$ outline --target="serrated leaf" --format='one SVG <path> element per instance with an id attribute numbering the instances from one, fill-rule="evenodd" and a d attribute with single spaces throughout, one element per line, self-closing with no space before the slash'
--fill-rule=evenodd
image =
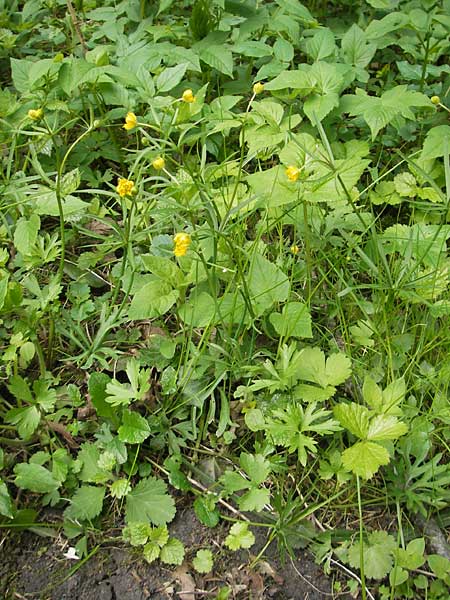
<path id="1" fill-rule="evenodd" d="M 14 483 L 19 488 L 26 489 L 38 493 L 47 493 L 52 492 L 58 488 L 61 484 L 48 469 L 38 464 L 19 463 L 14 468 L 14 472 L 16 476 Z"/>
<path id="2" fill-rule="evenodd" d="M 188 65 L 187 63 L 182 63 L 172 67 L 168 67 L 163 70 L 158 76 L 156 80 L 156 86 L 159 93 L 169 92 L 180 83 L 184 76 L 187 69 Z"/>
<path id="3" fill-rule="evenodd" d="M 36 430 L 39 425 L 41 417 L 39 410 L 36 406 L 30 406 L 28 407 L 11 409 L 6 413 L 5 422 L 16 426 L 19 436 L 24 440 L 28 440 Z"/>
<path id="4" fill-rule="evenodd" d="M 393 381 L 384 389 L 382 394 L 383 398 L 383 413 L 390 414 L 402 414 L 398 406 L 404 400 L 406 392 L 406 385 L 403 377 L 397 379 Z"/>
<path id="5" fill-rule="evenodd" d="M 71 500 L 71 504 L 65 509 L 64 514 L 65 518 L 76 520 L 91 520 L 98 516 L 102 511 L 105 492 L 105 488 L 88 485 L 82 485 L 75 493 Z"/>
<path id="6" fill-rule="evenodd" d="M 16 248 L 21 254 L 26 255 L 30 253 L 36 241 L 40 227 L 40 217 L 36 214 L 32 214 L 29 219 L 22 217 L 17 220 L 14 235 L 14 244 Z"/>
<path id="7" fill-rule="evenodd" d="M 363 386 L 362 390 L 365 403 L 377 413 L 382 412 L 383 398 L 381 389 L 376 383 L 370 376 L 366 376 L 364 380 Z"/>
<path id="8" fill-rule="evenodd" d="M 342 38 L 342 49 L 344 54 L 345 62 L 357 67 L 364 68 L 369 64 L 373 57 L 377 48 L 375 44 L 369 43 L 366 40 L 366 35 L 355 22 Z"/>
<path id="9" fill-rule="evenodd" d="M 411 173 L 407 172 L 397 174 L 394 179 L 394 183 L 395 189 L 398 194 L 403 197 L 415 197 L 418 192 L 417 183 L 415 177 Z"/>
<path id="10" fill-rule="evenodd" d="M 154 542 L 149 542 L 144 546 L 143 550 L 143 554 L 144 558 L 149 564 L 153 562 L 160 557 L 161 549 L 159 545 Z"/>
<path id="11" fill-rule="evenodd" d="M 271 470 L 269 461 L 265 459 L 263 455 L 259 454 L 254 455 L 246 453 L 241 453 L 240 458 L 240 462 L 241 466 L 250 478 L 253 485 L 258 485 L 264 482 L 267 478 Z"/>
<path id="12" fill-rule="evenodd" d="M 253 533 L 249 531 L 247 522 L 237 522 L 231 527 L 230 531 L 225 540 L 224 544 L 231 550 L 237 550 L 241 548 L 250 548 L 255 542 L 255 537 Z"/>
<path id="13" fill-rule="evenodd" d="M 131 492 L 127 495 L 126 502 L 126 518 L 127 522 L 140 521 L 147 520 L 157 526 L 166 524 L 174 518 L 176 510 L 174 501 L 172 497 L 166 493 L 167 487 L 163 481 L 154 477 L 141 480 Z"/>
<path id="14" fill-rule="evenodd" d="M 126 409 L 123 410 L 122 423 L 118 430 L 118 434 L 119 440 L 125 443 L 135 444 L 139 444 L 149 437 L 151 430 L 148 421 L 137 412 Z"/>
<path id="15" fill-rule="evenodd" d="M 333 92 L 329 92 L 324 95 L 314 94 L 307 98 L 303 106 L 303 110 L 313 125 L 315 125 L 317 121 L 321 122 L 332 110 L 338 106 L 339 102 L 339 95 Z"/>
<path id="16" fill-rule="evenodd" d="M 329 28 L 323 27 L 315 32 L 313 36 L 307 39 L 305 45 L 307 55 L 311 57 L 315 61 L 319 61 L 334 55 L 336 48 L 335 40 L 333 32 Z"/>
<path id="17" fill-rule="evenodd" d="M 214 69 L 230 77 L 233 77 L 233 58 L 230 50 L 222 45 L 209 45 L 207 46 L 202 46 L 199 51 L 199 56 L 201 60 Z"/>
<path id="18" fill-rule="evenodd" d="M 220 481 L 223 486 L 228 494 L 231 494 L 242 489 L 246 489 L 250 487 L 250 482 L 240 474 L 236 472 L 231 470 L 226 470 L 220 478 Z"/>
<path id="19" fill-rule="evenodd" d="M 14 518 L 14 507 L 7 487 L 5 483 L 0 480 L 0 514 L 6 517 L 10 518 Z"/>
<path id="20" fill-rule="evenodd" d="M 131 490 L 131 486 L 128 480 L 123 478 L 124 479 L 119 479 L 115 481 L 111 484 L 110 491 L 112 497 L 115 498 L 121 499 L 127 495 Z"/>
<path id="21" fill-rule="evenodd" d="M 122 531 L 122 538 L 133 546 L 140 546 L 146 544 L 152 529 L 148 523 L 133 522 L 127 525 Z"/>
<path id="22" fill-rule="evenodd" d="M 351 361 L 344 353 L 335 353 L 330 355 L 326 361 L 325 373 L 327 381 L 327 385 L 331 385 L 335 387 L 344 383 L 351 375 Z"/>
<path id="23" fill-rule="evenodd" d="M 263 488 L 252 488 L 239 497 L 238 502 L 239 508 L 243 511 L 254 511 L 259 512 L 263 510 L 265 506 L 269 503 L 270 497 L 270 490 Z"/>
<path id="24" fill-rule="evenodd" d="M 367 439 L 373 441 L 394 440 L 408 432 L 407 424 L 400 422 L 395 416 L 379 415 L 372 419 L 367 435 Z"/>
<path id="25" fill-rule="evenodd" d="M 200 522 L 208 527 L 212 528 L 216 526 L 220 519 L 220 514 L 216 507 L 216 502 L 213 496 L 211 495 L 205 497 L 199 496 L 195 499 L 194 503 L 194 507 L 195 513 Z"/>
<path id="26" fill-rule="evenodd" d="M 345 469 L 365 479 L 369 479 L 378 471 L 379 467 L 388 464 L 390 459 L 388 451 L 382 446 L 376 443 L 367 441 L 357 443 L 343 452 L 342 461 Z"/>
<path id="27" fill-rule="evenodd" d="M 333 410 L 334 415 L 343 427 L 345 428 L 358 438 L 365 439 L 369 430 L 370 414 L 369 410 L 363 406 L 352 402 L 348 404 L 342 403 L 335 406 Z"/>
<path id="28" fill-rule="evenodd" d="M 198 572 L 204 574 L 211 572 L 213 567 L 213 556 L 211 551 L 206 549 L 202 549 L 197 551 L 196 555 L 192 561 L 194 569 Z"/>
<path id="29" fill-rule="evenodd" d="M 165 546 L 161 549 L 160 556 L 160 560 L 166 564 L 175 565 L 181 565 L 184 559 L 185 551 L 183 543 L 179 540 L 175 538 L 170 538 Z"/>
<path id="30" fill-rule="evenodd" d="M 421 158 L 425 160 L 430 160 L 444 156 L 446 153 L 450 152 L 450 126 L 446 125 L 439 125 L 430 129 L 427 134 L 424 143 Z"/>
<path id="31" fill-rule="evenodd" d="M 265 426 L 265 421 L 263 413 L 260 409 L 251 409 L 246 411 L 244 417 L 245 423 L 249 429 L 253 432 L 263 430 Z"/>
<path id="32" fill-rule="evenodd" d="M 395 539 L 384 531 L 377 531 L 369 535 L 367 540 L 364 544 L 364 569 L 366 576 L 372 579 L 383 579 L 389 572 L 393 563 L 392 553 L 396 546 Z M 360 566 L 360 543 L 358 542 L 351 546 L 349 550 L 348 557 L 350 566 L 359 570 Z"/>

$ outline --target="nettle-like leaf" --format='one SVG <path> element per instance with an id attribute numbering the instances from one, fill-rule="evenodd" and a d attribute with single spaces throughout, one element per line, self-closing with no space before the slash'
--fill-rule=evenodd
<path id="1" fill-rule="evenodd" d="M 90 520 L 98 516 L 102 511 L 105 492 L 105 488 L 88 485 L 82 485 L 75 493 L 71 500 L 71 502 L 64 512 L 65 518 L 73 520 Z"/>
<path id="2" fill-rule="evenodd" d="M 160 560 L 165 563 L 171 565 L 181 565 L 184 559 L 185 551 L 184 546 L 182 542 L 176 538 L 169 538 L 168 542 L 161 548 L 160 556 Z"/>
<path id="3" fill-rule="evenodd" d="M 201 549 L 197 551 L 197 552 L 192 562 L 194 569 L 198 572 L 203 574 L 210 573 L 213 567 L 213 555 L 211 551 L 207 549 Z"/>
<path id="4" fill-rule="evenodd" d="M 17 487 L 39 493 L 47 493 L 55 491 L 61 484 L 50 471 L 41 465 L 33 463 L 20 463 L 15 466 L 14 470 L 16 477 L 14 482 Z"/>
<path id="5" fill-rule="evenodd" d="M 142 479 L 126 497 L 126 518 L 127 522 L 141 522 L 145 520 L 157 526 L 163 525 L 169 522 L 174 518 L 176 510 L 174 500 L 167 492 L 167 486 L 163 481 L 154 477 L 149 477 L 145 479 Z"/>
<path id="6" fill-rule="evenodd" d="M 367 536 L 367 540 L 364 543 L 364 570 L 366 577 L 373 579 L 382 579 L 388 574 L 392 567 L 393 561 L 393 553 L 397 546 L 395 538 L 384 531 L 374 531 Z M 351 566 L 356 569 L 360 569 L 360 542 L 355 542 L 348 551 L 348 561 Z"/>
<path id="7" fill-rule="evenodd" d="M 241 548 L 250 548 L 255 542 L 255 537 L 253 533 L 248 529 L 248 522 L 237 522 L 231 527 L 230 531 L 225 540 L 224 544 L 231 550 L 237 550 Z"/>
<path id="8" fill-rule="evenodd" d="M 370 96 L 364 91 L 358 88 L 355 95 L 344 95 L 341 99 L 340 107 L 342 111 L 348 113 L 353 116 L 362 116 L 370 128 L 372 136 L 372 142 L 377 136 L 379 131 L 391 123 L 398 117 L 405 119 L 414 120 L 415 116 L 412 108 L 433 108 L 430 99 L 422 93 L 408 90 L 406 85 L 399 85 L 381 94 L 381 96 Z"/>

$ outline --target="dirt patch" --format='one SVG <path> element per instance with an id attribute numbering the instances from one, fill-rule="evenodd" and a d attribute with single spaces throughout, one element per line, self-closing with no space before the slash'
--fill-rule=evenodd
<path id="1" fill-rule="evenodd" d="M 61 535 L 56 538 L 44 538 L 28 532 L 17 535 L 8 534 L 2 545 L 2 558 L 0 562 L 0 597 L 6 600 L 128 600 L 165 600 L 175 598 L 190 600 L 215 597 L 221 588 L 229 587 L 229 599 L 318 600 L 332 596 L 332 580 L 327 578 L 304 550 L 300 551 L 296 560 L 292 562 L 287 558 L 283 565 L 277 555 L 276 545 L 272 543 L 261 561 L 250 569 L 251 558 L 263 547 L 265 540 L 261 530 L 254 530 L 257 540 L 251 551 L 230 552 L 222 545 L 228 528 L 225 524 L 212 530 L 200 524 L 191 508 L 178 511 L 176 519 L 170 528 L 171 535 L 181 540 L 186 546 L 186 560 L 180 568 L 169 568 L 158 562 L 147 564 L 136 550 L 123 547 L 119 540 L 115 546 L 105 544 L 84 564 L 64 558 L 70 544 Z M 213 572 L 207 575 L 199 575 L 192 567 L 192 559 L 199 548 L 208 548 L 213 552 L 215 561 Z"/>

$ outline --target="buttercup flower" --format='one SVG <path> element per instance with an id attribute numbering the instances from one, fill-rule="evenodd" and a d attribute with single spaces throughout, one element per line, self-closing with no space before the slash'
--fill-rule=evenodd
<path id="1" fill-rule="evenodd" d="M 299 253 L 300 249 L 298 245 L 295 244 L 291 246 L 290 250 L 292 254 L 297 255 Z"/>
<path id="2" fill-rule="evenodd" d="M 256 96 L 264 91 L 264 84 L 260 83 L 262 82 L 258 82 L 253 85 L 253 92 Z"/>
<path id="3" fill-rule="evenodd" d="M 160 157 L 156 157 L 152 162 L 152 165 L 155 170 L 160 170 L 164 169 L 165 165 L 165 161 L 164 158 Z"/>
<path id="4" fill-rule="evenodd" d="M 174 240 L 175 246 L 173 251 L 175 256 L 179 257 L 186 255 L 186 254 L 191 242 L 191 237 L 188 233 L 180 232 L 174 236 Z"/>
<path id="5" fill-rule="evenodd" d="M 118 184 L 116 188 L 116 189 L 118 193 L 121 197 L 129 196 L 133 194 L 135 190 L 135 186 L 133 181 L 123 178 L 119 178 L 118 180 Z"/>
<path id="6" fill-rule="evenodd" d="M 431 99 L 430 99 L 433 104 L 436 105 L 440 104 L 440 97 L 435 95 L 436 96 L 432 96 Z"/>
<path id="7" fill-rule="evenodd" d="M 286 168 L 285 172 L 288 179 L 293 182 L 296 182 L 298 178 L 301 170 L 296 167 L 291 165 Z"/>
<path id="8" fill-rule="evenodd" d="M 191 103 L 195 102 L 196 99 L 191 89 L 186 89 L 183 93 L 182 95 L 182 99 L 184 102 Z"/>
<path id="9" fill-rule="evenodd" d="M 137 125 L 137 119 L 136 115 L 132 112 L 128 112 L 125 118 L 125 123 L 122 127 L 128 131 L 136 127 Z"/>
<path id="10" fill-rule="evenodd" d="M 36 121 L 41 119 L 43 115 L 43 109 L 41 108 L 37 108 L 39 109 L 30 109 L 28 112 L 28 117 Z"/>

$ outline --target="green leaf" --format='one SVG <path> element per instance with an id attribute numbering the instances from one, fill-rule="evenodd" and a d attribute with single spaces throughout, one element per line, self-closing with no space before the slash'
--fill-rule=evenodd
<path id="1" fill-rule="evenodd" d="M 267 478 L 271 470 L 270 462 L 266 460 L 262 454 L 256 454 L 254 455 L 246 453 L 241 453 L 240 458 L 240 462 L 241 466 L 249 477 L 254 485 L 258 485 L 264 482 Z"/>
<path id="2" fill-rule="evenodd" d="M 276 331 L 280 337 L 312 338 L 312 320 L 307 305 L 301 302 L 288 302 L 283 306 L 282 313 L 272 312 L 269 318 Z"/>
<path id="3" fill-rule="evenodd" d="M 14 473 L 17 475 L 14 482 L 17 487 L 39 493 L 47 493 L 55 491 L 60 486 L 60 482 L 56 480 L 50 471 L 44 467 L 38 464 L 19 463 L 14 468 Z"/>
<path id="4" fill-rule="evenodd" d="M 150 535 L 152 530 L 151 526 L 147 523 L 136 522 L 132 522 L 127 525 L 122 531 L 122 538 L 133 546 L 138 546 L 145 545 Z"/>
<path id="5" fill-rule="evenodd" d="M 428 564 L 435 575 L 440 579 L 445 580 L 449 580 L 450 566 L 450 560 L 443 556 L 436 554 L 432 554 L 427 557 Z"/>
<path id="6" fill-rule="evenodd" d="M 376 412 L 378 413 L 382 412 L 383 398 L 381 389 L 376 383 L 370 376 L 366 376 L 364 380 L 362 391 L 364 400 L 366 404 Z"/>
<path id="7" fill-rule="evenodd" d="M 396 557 L 398 566 L 410 570 L 415 570 L 422 566 L 425 561 L 425 538 L 418 538 L 410 541 L 405 549 L 399 547 L 396 551 Z"/>
<path id="8" fill-rule="evenodd" d="M 167 564 L 174 565 L 181 565 L 184 559 L 185 551 L 183 543 L 179 540 L 175 538 L 170 538 L 165 546 L 161 549 L 160 558 L 161 561 Z"/>
<path id="9" fill-rule="evenodd" d="M 351 27 L 342 38 L 342 46 L 345 62 L 346 62 L 356 67 L 364 68 L 369 64 L 373 57 L 377 48 L 375 44 L 369 43 L 366 40 L 366 36 L 357 24 L 353 24 Z"/>
<path id="10" fill-rule="evenodd" d="M 446 125 L 439 125 L 430 129 L 426 135 L 422 151 L 421 158 L 424 160 L 430 160 L 445 156 L 450 150 L 450 126 Z"/>
<path id="11" fill-rule="evenodd" d="M 250 430 L 254 432 L 264 430 L 265 425 L 265 421 L 263 413 L 260 409 L 250 409 L 245 412 L 244 420 L 246 425 Z"/>
<path id="12" fill-rule="evenodd" d="M 28 440 L 36 430 L 40 422 L 41 416 L 37 406 L 30 406 L 28 407 L 11 409 L 6 413 L 5 422 L 16 426 L 19 436 L 24 440 Z"/>
<path id="13" fill-rule="evenodd" d="M 0 479 L 0 514 L 6 517 L 10 518 L 14 518 L 14 507 L 7 487 L 5 483 Z"/>
<path id="14" fill-rule="evenodd" d="M 110 491 L 112 497 L 120 499 L 124 498 L 131 490 L 131 486 L 128 480 L 124 478 L 115 481 L 111 484 Z"/>
<path id="15" fill-rule="evenodd" d="M 216 500 L 213 495 L 204 496 L 199 496 L 195 499 L 194 503 L 194 507 L 195 513 L 200 522 L 208 527 L 212 528 L 216 526 L 220 519 L 220 514 L 216 507 Z"/>
<path id="16" fill-rule="evenodd" d="M 401 414 L 401 410 L 397 406 L 402 403 L 405 397 L 406 393 L 406 385 L 403 376 L 393 381 L 384 389 L 382 394 L 383 398 L 383 408 L 382 412 L 386 414 Z"/>
<path id="17" fill-rule="evenodd" d="M 106 373 L 98 372 L 94 372 L 90 374 L 88 384 L 88 389 L 91 401 L 96 411 L 99 416 L 109 418 L 113 416 L 114 412 L 112 406 L 105 401 L 107 396 L 106 387 L 112 381 Z"/>
<path id="18" fill-rule="evenodd" d="M 102 511 L 105 492 L 105 488 L 87 485 L 82 485 L 75 493 L 71 500 L 71 504 L 65 509 L 64 514 L 65 518 L 73 520 L 91 520 L 98 516 Z"/>
<path id="19" fill-rule="evenodd" d="M 304 102 L 303 109 L 306 115 L 314 126 L 317 121 L 321 122 L 332 110 L 338 106 L 339 102 L 339 98 L 338 93 L 330 92 L 325 95 L 320 95 L 314 94 L 311 96 Z"/>
<path id="20" fill-rule="evenodd" d="M 327 381 L 327 385 L 337 386 L 342 384 L 351 376 L 351 361 L 344 353 L 334 353 L 329 356 L 326 362 L 325 373 Z"/>
<path id="21" fill-rule="evenodd" d="M 233 58 L 230 50 L 222 45 L 210 45 L 206 46 L 201 46 L 198 53 L 201 60 L 214 69 L 230 77 L 233 77 Z"/>
<path id="22" fill-rule="evenodd" d="M 253 533 L 249 531 L 247 522 L 236 522 L 231 528 L 229 533 L 226 538 L 224 543 L 229 549 L 234 551 L 243 548 L 250 548 L 255 542 L 255 537 Z"/>
<path id="23" fill-rule="evenodd" d="M 306 54 L 315 61 L 319 61 L 334 55 L 336 48 L 334 33 L 328 27 L 323 27 L 315 32 L 313 36 L 307 39 L 305 44 Z"/>
<path id="24" fill-rule="evenodd" d="M 146 562 L 150 564 L 160 557 L 161 550 L 160 546 L 154 542 L 151 541 L 146 544 L 143 549 L 143 555 Z"/>
<path id="25" fill-rule="evenodd" d="M 26 255 L 30 253 L 36 242 L 40 226 L 40 217 L 36 214 L 32 214 L 29 219 L 22 217 L 17 220 L 14 235 L 14 244 L 16 248 L 21 254 Z"/>
<path id="26" fill-rule="evenodd" d="M 77 462 L 82 465 L 79 475 L 79 479 L 84 482 L 103 483 L 107 481 L 110 475 L 104 471 L 99 465 L 100 453 L 99 449 L 95 444 L 88 442 L 82 443 L 82 445 L 77 457 Z"/>
<path id="27" fill-rule="evenodd" d="M 344 467 L 349 471 L 365 479 L 370 479 L 378 470 L 380 466 L 388 464 L 390 459 L 388 451 L 382 446 L 376 443 L 369 441 L 363 441 L 355 444 L 343 452 L 342 459 Z"/>
<path id="28" fill-rule="evenodd" d="M 367 433 L 367 439 L 373 441 L 393 440 L 407 433 L 408 429 L 407 425 L 401 422 L 394 416 L 382 415 L 378 415 L 371 421 L 369 429 Z"/>
<path id="29" fill-rule="evenodd" d="M 252 302 L 256 315 L 260 315 L 269 308 L 276 302 L 284 302 L 287 298 L 289 293 L 290 287 L 289 279 L 281 269 L 259 254 L 255 254 L 252 263 L 248 277 L 248 285 L 251 295 Z"/>
<path id="30" fill-rule="evenodd" d="M 179 294 L 178 290 L 173 289 L 171 285 L 166 281 L 162 281 L 160 279 L 150 282 L 145 285 L 133 296 L 128 313 L 129 319 L 134 320 L 148 319 L 163 315 L 173 306 L 178 298 Z"/>
<path id="31" fill-rule="evenodd" d="M 378 531 L 371 533 L 368 537 L 367 542 L 364 542 L 364 572 L 367 577 L 373 579 L 383 579 L 389 572 L 393 564 L 392 553 L 396 547 L 395 539 L 385 531 Z M 360 543 L 356 542 L 349 550 L 348 557 L 350 566 L 359 570 L 360 566 Z"/>
<path id="32" fill-rule="evenodd" d="M 206 327 L 214 321 L 216 310 L 216 301 L 206 292 L 199 292 L 195 289 L 191 294 L 188 301 L 178 309 L 178 313 L 182 321 L 187 325 L 193 327 Z"/>
<path id="33" fill-rule="evenodd" d="M 311 65 L 299 65 L 298 70 L 284 70 L 276 77 L 265 85 L 265 89 L 269 91 L 276 91 L 291 88 L 293 89 L 302 95 L 307 95 L 312 92 L 316 83 L 316 79 L 311 73 Z"/>
<path id="34" fill-rule="evenodd" d="M 182 63 L 172 67 L 168 67 L 163 70 L 158 76 L 156 80 L 156 86 L 159 93 L 169 92 L 180 83 L 184 76 L 187 69 L 188 65 L 187 63 Z"/>
<path id="35" fill-rule="evenodd" d="M 201 549 L 197 551 L 197 552 L 192 562 L 194 569 L 198 572 L 203 574 L 210 573 L 213 568 L 213 556 L 211 551 L 206 549 Z"/>
<path id="36" fill-rule="evenodd" d="M 239 508 L 243 511 L 254 511 L 259 512 L 263 510 L 265 506 L 269 503 L 270 499 L 270 490 L 263 488 L 252 488 L 239 497 L 238 502 Z"/>
<path id="37" fill-rule="evenodd" d="M 127 522 L 139 521 L 141 522 L 145 519 L 157 526 L 165 524 L 173 519 L 176 511 L 174 502 L 172 497 L 166 493 L 167 487 L 163 481 L 154 477 L 149 477 L 140 481 L 132 491 L 127 495 L 126 502 L 126 518 Z"/>
<path id="38" fill-rule="evenodd" d="M 334 415 L 343 427 L 345 428 L 358 438 L 365 439 L 369 430 L 370 414 L 369 410 L 363 406 L 352 402 L 348 404 L 342 403 L 335 406 L 333 410 Z"/>
<path id="39" fill-rule="evenodd" d="M 125 443 L 135 444 L 139 444 L 149 437 L 151 430 L 148 421 L 137 412 L 126 409 L 123 410 L 122 423 L 118 430 L 118 436 L 120 440 Z"/>
<path id="40" fill-rule="evenodd" d="M 415 197 L 418 192 L 418 188 L 417 183 L 415 177 L 411 173 L 407 172 L 402 172 L 395 176 L 394 181 L 395 190 L 400 196 L 405 197 Z"/>

